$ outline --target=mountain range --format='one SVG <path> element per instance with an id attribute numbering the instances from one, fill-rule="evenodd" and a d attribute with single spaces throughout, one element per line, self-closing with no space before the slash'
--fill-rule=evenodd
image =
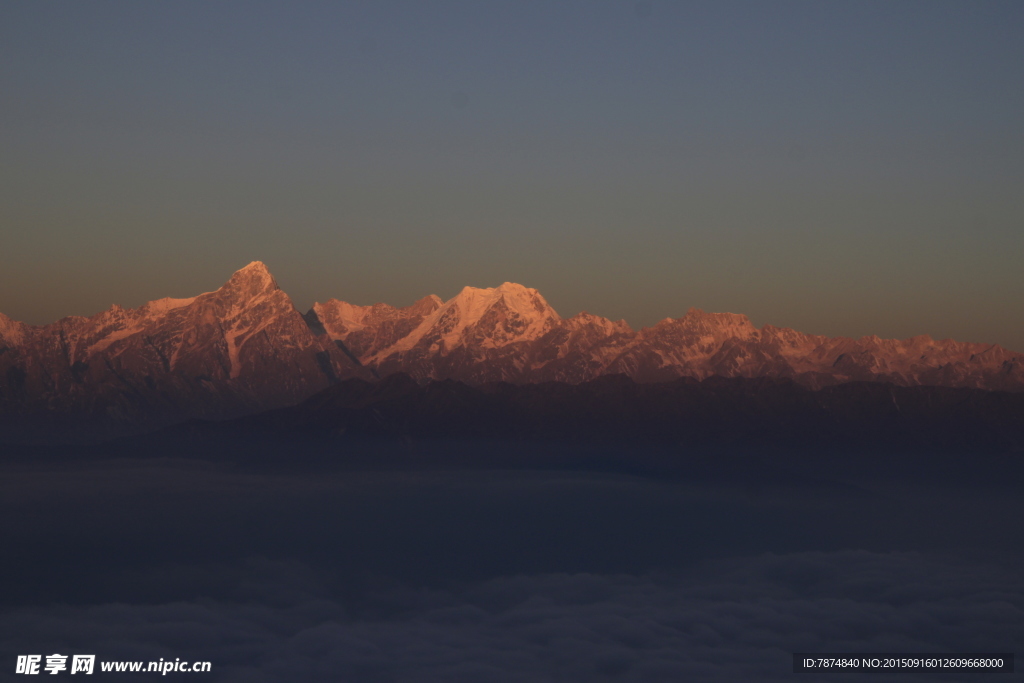
<path id="1" fill-rule="evenodd" d="M 0 441 L 21 439 L 28 433 L 58 429 L 100 437 L 129 430 L 143 430 L 192 418 L 224 419 L 291 405 L 353 377 L 369 381 L 402 372 L 419 382 L 450 379 L 477 386 L 495 382 L 526 384 L 549 382 L 580 384 L 606 375 L 624 375 L 639 383 L 718 377 L 786 379 L 812 390 L 849 382 L 879 382 L 902 386 L 936 386 L 1024 392 L 1024 356 L 995 345 L 916 337 L 903 340 L 833 338 L 767 325 L 757 329 L 744 315 L 690 309 L 684 316 L 639 329 L 584 312 L 562 319 L 538 291 L 511 282 L 485 289 L 466 287 L 448 302 L 431 295 L 403 308 L 381 303 L 363 307 L 331 298 L 301 314 L 261 261 L 237 271 L 220 289 L 188 299 L 159 299 L 132 310 L 116 306 L 91 317 L 70 317 L 38 327 L 0 316 Z"/>

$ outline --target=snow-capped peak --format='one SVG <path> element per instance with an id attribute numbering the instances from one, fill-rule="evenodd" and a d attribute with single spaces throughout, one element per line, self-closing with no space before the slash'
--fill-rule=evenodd
<path id="1" fill-rule="evenodd" d="M 263 276 L 270 276 L 269 271 L 263 262 L 258 260 L 251 262 L 244 267 L 235 272 L 236 274 L 241 273 L 259 274 Z"/>
<path id="2" fill-rule="evenodd" d="M 495 288 L 467 287 L 424 319 L 422 323 L 405 338 L 376 355 L 379 359 L 420 346 L 445 354 L 457 347 L 470 343 L 481 348 L 497 348 L 514 342 L 538 339 L 562 319 L 537 290 L 515 283 L 507 282 Z"/>
<path id="3" fill-rule="evenodd" d="M 263 262 L 259 261 L 253 261 L 243 268 L 235 272 L 221 290 L 234 290 L 252 296 L 279 289 L 278 285 Z"/>
<path id="4" fill-rule="evenodd" d="M 552 318 L 556 320 L 560 318 L 538 291 L 515 283 L 506 282 L 498 287 L 482 289 L 467 286 L 455 297 L 441 308 L 457 307 L 461 314 L 461 327 L 475 325 L 495 304 L 502 304 L 512 311 L 525 319 Z"/>

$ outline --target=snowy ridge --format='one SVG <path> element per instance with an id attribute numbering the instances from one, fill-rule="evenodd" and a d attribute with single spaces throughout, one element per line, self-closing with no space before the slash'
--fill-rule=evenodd
<path id="1" fill-rule="evenodd" d="M 321 321 L 331 320 L 333 324 L 326 329 L 336 338 L 341 337 L 341 331 L 358 331 L 366 328 L 366 320 L 371 314 L 375 307 L 391 309 L 394 308 L 386 304 L 378 304 L 371 306 L 362 306 L 353 304 L 335 299 L 322 303 L 315 303 L 313 308 Z M 332 333 L 332 330 L 340 331 Z"/>
<path id="2" fill-rule="evenodd" d="M 343 345 L 347 352 L 363 361 L 408 335 L 422 320 L 440 307 L 443 303 L 439 297 L 431 294 L 408 306 L 399 308 L 383 303 L 377 303 L 370 306 L 360 306 L 333 299 L 322 304 L 317 302 L 307 315 L 307 319 L 314 327 L 318 323 L 331 340 Z"/>
<path id="3" fill-rule="evenodd" d="M 197 297 L 189 298 L 163 298 L 149 302 L 140 308 L 148 315 L 160 315 L 181 307 L 187 306 L 194 302 Z"/>
<path id="4" fill-rule="evenodd" d="M 786 378 L 813 389 L 846 382 L 884 382 L 903 386 L 924 385 L 1024 392 L 1024 356 L 996 345 L 933 339 L 925 335 L 903 339 L 826 337 L 768 325 L 757 329 L 745 315 L 689 310 L 684 316 L 635 331 L 624 321 L 616 322 L 584 312 L 563 320 L 537 290 L 508 282 L 493 288 L 466 287 L 446 302 L 433 294 L 402 308 L 382 303 L 362 306 L 331 299 L 301 315 L 262 262 L 254 261 L 233 274 L 221 288 L 195 297 L 158 299 L 132 310 L 116 306 L 90 317 L 71 316 L 44 326 L 30 326 L 0 314 L 0 406 L 6 410 L 79 411 L 126 420 L 147 411 L 165 421 L 190 417 L 218 418 L 293 404 L 342 379 L 405 373 L 420 381 L 454 379 L 470 383 L 586 382 L 602 375 L 623 374 L 638 382 L 661 382 L 683 377 L 702 379 L 714 376 Z"/>
<path id="5" fill-rule="evenodd" d="M 446 303 L 432 296 L 402 310 L 382 304 L 361 307 L 334 300 L 314 308 L 331 338 L 345 343 L 363 364 L 383 374 L 406 372 L 419 379 L 453 378 L 471 382 L 496 381 L 585 381 L 604 374 L 625 374 L 639 381 L 663 381 L 681 377 L 706 378 L 714 375 L 748 377 L 788 377 L 813 388 L 849 381 L 882 381 L 905 385 L 922 384 L 1024 390 L 1024 357 L 994 345 L 969 344 L 947 340 L 937 342 L 924 335 L 904 340 L 830 338 L 767 325 L 759 329 L 743 314 L 711 313 L 692 307 L 680 319 L 667 318 L 652 327 L 634 331 L 624 321 L 614 322 L 585 312 L 563 320 L 536 291 L 511 282 L 492 288 L 467 287 Z"/>
<path id="6" fill-rule="evenodd" d="M 318 339 L 263 264 L 255 261 L 233 274 L 221 288 L 195 297 L 158 299 L 132 310 L 116 305 L 91 317 L 67 317 L 46 326 L 30 327 L 0 316 L 0 384 L 6 380 L 7 388 L 0 386 L 0 404 L 53 413 L 69 411 L 108 416 L 114 423 L 161 424 L 192 417 L 219 418 L 293 404 L 339 379 L 366 375 L 328 339 Z M 17 335 L 24 338 L 19 346 L 7 348 Z M 96 429 L 112 427 L 101 420 Z"/>
<path id="7" fill-rule="evenodd" d="M 589 328 L 599 332 L 605 335 L 622 334 L 630 334 L 634 332 L 625 320 L 613 321 L 612 320 L 583 311 L 574 316 L 564 320 L 565 326 L 571 329 Z"/>
<path id="8" fill-rule="evenodd" d="M 536 340 L 562 319 L 537 291 L 518 284 L 507 282 L 498 287 L 483 289 L 466 286 L 460 293 L 423 320 L 421 324 L 407 336 L 390 347 L 379 352 L 372 360 L 377 361 L 427 343 L 429 349 L 443 355 L 472 341 L 476 341 L 481 348 L 495 348 L 515 342 Z"/>

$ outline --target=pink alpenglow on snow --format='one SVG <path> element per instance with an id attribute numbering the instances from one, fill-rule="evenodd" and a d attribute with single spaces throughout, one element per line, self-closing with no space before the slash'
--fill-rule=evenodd
<path id="1" fill-rule="evenodd" d="M 144 414 L 164 414 L 167 420 L 194 417 L 227 417 L 296 403 L 337 381 L 352 377 L 373 378 L 401 372 L 420 380 L 454 379 L 471 383 L 583 382 L 603 375 L 622 374 L 640 382 L 716 376 L 789 378 L 812 389 L 852 381 L 1024 391 L 1024 356 L 995 345 L 916 337 L 903 340 L 832 338 L 769 325 L 757 328 L 743 315 L 690 309 L 682 318 L 669 318 L 642 330 L 584 312 L 563 319 L 537 290 L 508 282 L 493 288 L 466 287 L 448 302 L 431 294 L 404 308 L 381 303 L 363 307 L 332 298 L 301 314 L 261 261 L 235 272 L 220 289 L 190 298 L 156 300 L 132 310 L 116 306 L 90 317 L 69 317 L 44 326 L 28 325 L 0 315 L 0 407 L 7 413 L 29 410 L 78 411 L 127 421 Z"/>

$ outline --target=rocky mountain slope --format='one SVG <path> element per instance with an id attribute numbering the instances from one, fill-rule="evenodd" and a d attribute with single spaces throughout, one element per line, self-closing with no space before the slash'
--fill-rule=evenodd
<path id="1" fill-rule="evenodd" d="M 467 287 L 447 302 L 430 295 L 403 309 L 384 304 L 360 306 L 332 299 L 301 315 L 261 262 L 255 262 L 235 273 L 221 289 L 187 299 L 161 299 L 132 310 L 116 306 L 91 317 L 69 317 L 43 327 L 23 324 L 0 314 L 0 440 L 24 430 L 50 429 L 53 420 L 100 433 L 147 428 L 194 417 L 225 418 L 296 403 L 341 380 L 405 373 L 418 381 L 453 379 L 471 384 L 561 382 L 576 384 L 607 375 L 625 375 L 638 382 L 659 382 L 682 378 L 734 377 L 790 379 L 810 389 L 851 382 L 881 382 L 902 386 L 926 385 L 1008 391 L 1024 391 L 1024 355 L 993 345 L 915 337 L 904 340 L 830 338 L 767 325 L 758 329 L 743 315 L 692 310 L 635 332 L 623 321 L 614 322 L 585 312 L 563 319 L 536 290 L 512 283 L 486 289 Z"/>
<path id="2" fill-rule="evenodd" d="M 611 374 L 624 374 L 640 382 L 659 382 L 687 376 L 700 379 L 712 376 L 790 378 L 811 389 L 851 381 L 879 381 L 904 386 L 922 385 L 1024 391 L 1024 356 L 995 345 L 932 339 L 925 335 L 903 340 L 884 340 L 874 336 L 857 339 L 813 335 L 769 325 L 757 329 L 744 315 L 706 312 L 694 308 L 678 319 L 668 318 L 651 327 L 634 331 L 623 321 L 615 322 L 585 312 L 563 320 L 537 291 L 510 282 L 491 289 L 466 288 L 448 302 L 430 296 L 403 310 L 384 305 L 363 308 L 334 300 L 314 306 L 311 317 L 319 317 L 327 334 L 380 376 L 402 371 L 419 380 L 452 379 L 474 383 L 497 381 L 524 383 L 547 381 L 580 382 Z"/>
<path id="3" fill-rule="evenodd" d="M 187 299 L 161 299 L 132 310 L 116 306 L 91 317 L 68 317 L 46 326 L 32 326 L 0 318 L 0 407 L 15 425 L 25 421 L 67 418 L 77 423 L 77 432 L 91 424 L 101 433 L 118 425 L 154 426 L 192 417 L 223 418 L 293 404 L 342 378 L 367 374 L 324 335 L 316 336 L 261 262 L 254 262 L 236 273 L 218 290 Z"/>
<path id="4" fill-rule="evenodd" d="M 740 479 L 757 488 L 773 477 L 778 484 L 905 478 L 917 485 L 926 481 L 1003 483 L 1020 480 L 1024 467 L 1024 393 L 927 386 L 902 387 L 876 382 L 848 382 L 813 391 L 788 379 L 711 377 L 701 381 L 685 378 L 655 383 L 639 383 L 619 374 L 574 384 L 555 382 L 513 384 L 500 382 L 472 385 L 452 380 L 419 382 L 400 372 L 377 381 L 346 379 L 294 406 L 220 422 L 195 421 L 103 445 L 91 453 L 96 456 L 147 454 L 289 467 L 311 465 L 361 469 L 456 468 L 609 470 L 644 475 Z"/>

